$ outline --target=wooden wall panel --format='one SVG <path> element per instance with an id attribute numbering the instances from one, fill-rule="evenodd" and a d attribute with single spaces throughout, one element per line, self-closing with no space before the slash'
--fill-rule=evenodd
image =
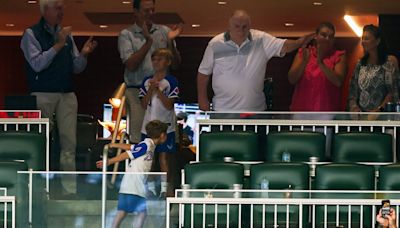
<path id="1" fill-rule="evenodd" d="M 102 118 L 102 104 L 106 102 L 108 98 L 116 87 L 123 81 L 123 66 L 120 60 L 117 48 L 117 37 L 96 37 L 99 43 L 98 47 L 88 60 L 88 67 L 84 72 L 74 77 L 76 91 L 79 103 L 79 112 L 93 115 L 97 118 Z M 3 108 L 4 95 L 26 94 L 27 90 L 24 69 L 24 62 L 22 52 L 19 47 L 20 37 L 0 37 L 0 77 L 0 109 Z M 179 69 L 173 73 L 179 80 L 181 92 L 181 100 L 184 102 L 196 102 L 197 98 L 196 77 L 199 64 L 210 37 L 182 37 L 177 40 L 178 47 L 181 53 L 183 61 Z M 288 82 L 287 75 L 290 66 L 295 53 L 291 53 L 282 58 L 273 58 L 269 63 L 267 69 L 266 76 L 272 76 L 274 80 L 274 110 L 279 110 L 283 111 L 288 110 L 291 99 L 293 88 Z M 358 46 L 358 38 L 337 38 L 337 48 L 347 50 L 349 61 L 352 65 L 356 62 L 360 55 L 357 51 Z M 74 37 L 78 47 L 81 47 L 87 37 Z"/>

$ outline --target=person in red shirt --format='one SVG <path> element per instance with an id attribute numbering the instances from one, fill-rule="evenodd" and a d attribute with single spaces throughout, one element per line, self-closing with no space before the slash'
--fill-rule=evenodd
<path id="1" fill-rule="evenodd" d="M 341 87 L 347 73 L 347 68 L 345 51 L 335 50 L 334 46 L 335 28 L 330 22 L 324 22 L 319 25 L 316 30 L 316 37 L 307 48 L 300 48 L 288 73 L 288 79 L 291 84 L 295 85 L 295 87 L 290 108 L 291 111 L 340 111 L 341 93 Z"/>

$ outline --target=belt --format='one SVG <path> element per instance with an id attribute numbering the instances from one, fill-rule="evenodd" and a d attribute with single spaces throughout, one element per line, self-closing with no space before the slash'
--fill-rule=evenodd
<path id="1" fill-rule="evenodd" d="M 140 89 L 142 87 L 140 86 L 127 86 L 127 88 L 133 88 Z"/>

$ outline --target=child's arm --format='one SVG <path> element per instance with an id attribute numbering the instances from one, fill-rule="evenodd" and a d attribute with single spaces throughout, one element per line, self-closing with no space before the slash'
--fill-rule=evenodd
<path id="1" fill-rule="evenodd" d="M 171 110 L 174 108 L 175 99 L 173 98 L 168 98 L 162 91 L 158 90 L 156 90 L 156 93 L 158 97 L 159 98 L 166 109 Z"/>
<path id="2" fill-rule="evenodd" d="M 117 156 L 107 160 L 107 166 L 130 158 L 126 150 L 130 150 L 131 149 L 131 145 L 129 144 L 125 144 L 111 143 L 110 145 L 109 143 L 109 148 L 116 148 L 121 149 L 126 151 Z M 101 160 L 96 162 L 96 167 L 100 169 L 103 167 L 103 160 Z"/>
<path id="3" fill-rule="evenodd" d="M 117 156 L 107 160 L 107 166 L 110 165 L 111 165 L 118 162 L 123 161 L 129 158 L 129 156 L 127 152 L 125 152 L 121 153 L 121 154 Z M 103 167 L 103 160 L 101 160 L 96 162 L 96 167 L 100 169 Z"/>
<path id="4" fill-rule="evenodd" d="M 115 143 L 110 143 L 109 146 L 109 148 L 115 148 L 125 150 L 131 150 L 132 145 L 131 144 Z"/>

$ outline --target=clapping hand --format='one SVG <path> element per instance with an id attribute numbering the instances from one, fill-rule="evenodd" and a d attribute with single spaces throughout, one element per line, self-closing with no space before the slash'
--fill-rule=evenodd
<path id="1" fill-rule="evenodd" d="M 316 39 L 317 47 L 317 60 L 319 64 L 323 63 L 323 59 L 328 53 L 330 49 L 329 41 L 327 39 L 323 39 L 324 38 L 320 39 Z"/>
<path id="2" fill-rule="evenodd" d="M 183 24 L 178 24 L 173 26 L 171 31 L 168 32 L 168 40 L 172 41 L 173 40 L 175 39 L 182 33 L 183 29 Z"/>
<path id="3" fill-rule="evenodd" d="M 71 35 L 72 27 L 70 26 L 66 26 L 68 27 L 63 27 L 58 33 L 58 42 L 64 42 L 65 44 L 67 36 Z"/>
<path id="4" fill-rule="evenodd" d="M 156 92 L 159 90 L 159 82 L 157 80 L 153 79 L 152 78 L 149 82 L 149 91 Z"/>
<path id="5" fill-rule="evenodd" d="M 149 30 L 145 22 L 144 22 L 142 26 L 142 31 L 143 35 L 147 42 L 148 41 L 152 41 L 152 38 L 149 32 Z"/>
<path id="6" fill-rule="evenodd" d="M 95 48 L 96 48 L 98 44 L 97 41 L 93 40 L 93 36 L 90 36 L 88 40 L 85 43 L 81 51 L 81 53 L 83 56 L 87 56 L 88 54 L 92 53 Z"/>
<path id="7" fill-rule="evenodd" d="M 60 28 L 62 29 L 57 33 L 57 41 L 55 45 L 56 50 L 58 51 L 62 49 L 65 45 L 67 40 L 67 37 L 71 35 L 72 28 L 71 26 L 67 26 L 67 27 Z"/>
<path id="8" fill-rule="evenodd" d="M 87 56 L 91 53 L 93 52 L 93 51 L 97 46 L 97 41 L 93 40 L 93 36 L 91 36 L 85 43 L 82 48 L 81 53 L 82 55 L 86 57 Z"/>
<path id="9" fill-rule="evenodd" d="M 301 46 L 303 49 L 306 48 L 309 43 L 314 39 L 316 35 L 315 33 L 310 33 L 312 34 L 308 34 L 300 38 L 299 39 L 300 43 L 301 41 Z"/>

